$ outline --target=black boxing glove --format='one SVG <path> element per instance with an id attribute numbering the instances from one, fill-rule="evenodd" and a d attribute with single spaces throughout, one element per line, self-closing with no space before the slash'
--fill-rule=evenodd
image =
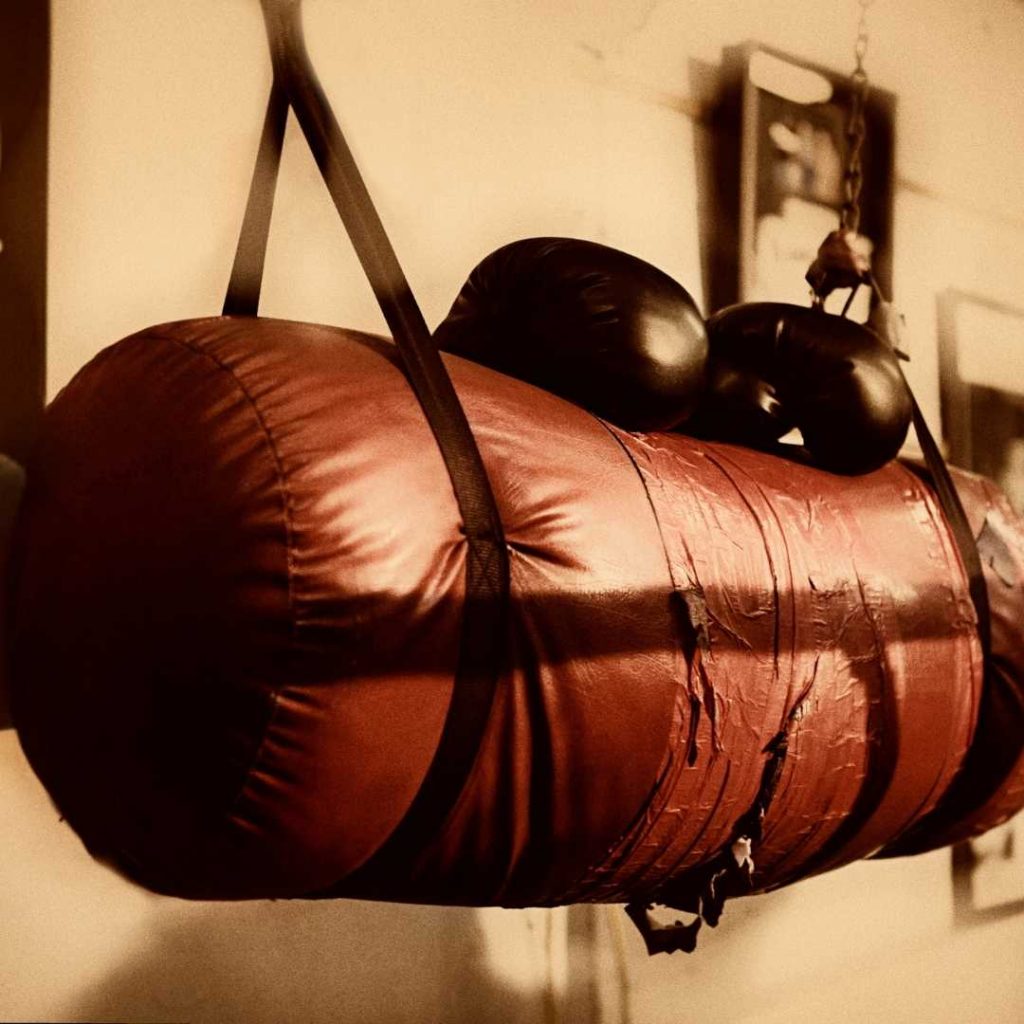
<path id="1" fill-rule="evenodd" d="M 628 430 L 665 430 L 686 420 L 704 389 L 707 345 L 704 323 L 691 296 L 671 277 L 641 259 L 597 243 L 569 238 L 531 238 L 508 244 L 486 257 L 473 271 L 433 338 L 442 350 L 463 356 L 551 391 Z"/>
<path id="2" fill-rule="evenodd" d="M 707 394 L 685 429 L 697 436 L 768 448 L 793 427 L 798 427 L 813 463 L 834 473 L 855 474 L 870 472 L 894 458 L 905 440 L 912 413 L 910 395 L 893 349 L 867 326 L 815 309 L 779 303 L 752 303 L 729 306 L 708 319 L 709 361 Z"/>

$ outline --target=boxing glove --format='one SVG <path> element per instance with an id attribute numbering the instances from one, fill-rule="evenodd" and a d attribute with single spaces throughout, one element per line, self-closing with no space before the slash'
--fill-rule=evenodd
<path id="1" fill-rule="evenodd" d="M 708 390 L 686 429 L 687 434 L 768 449 L 794 427 L 799 428 L 811 460 L 819 467 L 841 474 L 870 473 L 896 456 L 906 436 L 912 413 L 910 395 L 893 349 L 867 326 L 819 310 L 778 303 L 751 303 L 726 307 L 707 320 L 709 348 Z"/>
<path id="2" fill-rule="evenodd" d="M 704 389 L 707 341 L 703 320 L 688 292 L 667 274 L 634 256 L 594 242 L 565 238 L 530 238 L 508 244 L 486 257 L 473 271 L 433 338 L 442 350 L 463 356 L 558 394 L 625 429 L 639 431 L 668 429 L 687 419 Z"/>

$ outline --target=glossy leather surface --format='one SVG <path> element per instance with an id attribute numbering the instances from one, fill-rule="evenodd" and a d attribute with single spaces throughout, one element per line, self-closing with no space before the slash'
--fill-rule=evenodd
<path id="1" fill-rule="evenodd" d="M 409 858 L 386 890 L 350 891 L 344 879 L 382 844 L 413 798 L 437 742 L 450 698 L 461 614 L 465 544 L 445 467 L 388 341 L 337 329 L 269 320 L 214 318 L 153 327 L 110 348 L 87 366 L 51 405 L 31 470 L 18 535 L 12 626 L 15 722 L 28 757 L 63 813 L 94 853 L 155 890 L 206 899 L 335 894 L 428 902 L 520 905 L 623 898 L 652 890 L 716 854 L 755 795 L 769 740 L 787 727 L 791 746 L 755 859 L 760 889 L 873 853 L 895 841 L 936 804 L 960 766 L 979 718 L 981 663 L 966 579 L 933 495 L 912 470 L 894 463 L 860 479 L 835 476 L 781 457 L 673 434 L 626 434 L 556 396 L 463 359 L 445 357 L 497 493 L 512 559 L 511 666 L 503 678 L 473 774 L 440 836 Z M 1005 549 L 993 642 L 1019 697 L 1024 531 L 991 486 L 963 476 L 971 521 L 993 523 Z M 979 832 L 1024 803 L 1024 759 L 1017 758 L 1005 785 L 964 827 Z"/>

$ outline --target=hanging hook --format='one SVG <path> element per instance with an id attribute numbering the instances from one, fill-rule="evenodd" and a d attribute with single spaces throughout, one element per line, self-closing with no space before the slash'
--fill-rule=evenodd
<path id="1" fill-rule="evenodd" d="M 858 0 L 860 12 L 854 49 L 855 66 L 850 76 L 851 107 L 846 129 L 847 155 L 844 177 L 844 201 L 841 209 L 839 229 L 830 233 L 823 242 L 805 277 L 813 292 L 812 306 L 821 309 L 830 292 L 842 288 L 852 289 L 841 314 L 846 315 L 861 284 L 870 283 L 871 274 L 870 257 L 860 241 L 859 231 L 861 218 L 860 199 L 863 183 L 862 150 L 866 135 L 865 111 L 869 89 L 869 79 L 863 64 L 869 45 L 866 16 L 874 0 Z"/>

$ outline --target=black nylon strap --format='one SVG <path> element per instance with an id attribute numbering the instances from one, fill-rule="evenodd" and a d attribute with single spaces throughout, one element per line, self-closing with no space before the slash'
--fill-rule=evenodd
<path id="1" fill-rule="evenodd" d="M 483 461 L 463 409 L 360 174 L 310 62 L 302 34 L 300 0 L 261 0 L 273 63 L 274 79 L 245 217 L 225 305 L 225 314 L 255 315 L 288 107 L 292 108 L 393 335 L 407 377 L 435 437 L 450 478 L 467 542 L 465 600 L 457 665 L 451 700 L 437 749 L 418 792 L 398 826 L 370 859 L 341 883 L 359 885 L 361 895 L 385 884 L 396 869 L 408 864 L 443 825 L 469 777 L 482 740 L 505 659 L 509 589 L 509 563 L 501 519 Z"/>
<path id="2" fill-rule="evenodd" d="M 999 723 L 991 721 L 994 715 L 1019 712 L 1020 698 L 1015 686 L 1008 687 L 993 661 L 991 646 L 991 613 L 981 560 L 976 541 L 945 462 L 911 391 L 913 424 L 925 457 L 928 474 L 952 533 L 968 576 L 970 593 L 975 608 L 983 657 L 982 693 L 979 717 L 973 738 L 958 773 L 935 807 L 887 846 L 881 856 L 908 855 L 932 848 L 932 835 L 940 835 L 984 806 L 997 793 L 1015 764 L 1020 747 L 1005 749 L 1005 743 L 998 742 L 990 750 L 990 737 L 999 735 Z"/>
<path id="3" fill-rule="evenodd" d="M 911 403 L 913 424 L 924 456 L 929 477 L 951 531 L 968 577 L 970 595 L 976 612 L 980 642 L 987 671 L 991 649 L 991 615 L 982 565 L 976 542 L 944 458 L 928 426 L 899 362 L 897 362 L 901 380 Z M 898 359 L 909 359 L 901 350 L 898 341 L 898 328 L 895 332 L 890 327 L 895 321 L 891 305 L 886 298 L 875 275 L 869 270 L 865 279 L 877 302 L 876 311 L 883 312 L 879 334 L 890 346 Z M 859 282 L 852 288 L 846 309 L 850 305 L 860 286 Z"/>
<path id="4" fill-rule="evenodd" d="M 275 78 L 273 82 L 245 212 L 223 309 L 223 315 L 240 316 L 257 316 L 276 185 L 289 106 L 285 91 Z"/>
<path id="5" fill-rule="evenodd" d="M 986 667 L 991 653 L 991 623 L 988 596 L 982 565 L 975 539 L 962 504 L 945 462 L 916 400 L 907 383 L 912 405 L 913 424 L 924 455 L 930 478 L 948 523 L 968 577 L 970 593 L 977 617 L 979 637 Z"/>
<path id="6" fill-rule="evenodd" d="M 991 738 L 1000 734 L 1000 717 L 1016 718 L 1020 710 L 1020 698 L 1013 686 L 1007 686 L 1006 672 L 997 666 L 992 655 L 992 626 L 988 592 L 978 546 L 946 464 L 904 375 L 903 382 L 912 403 L 912 419 L 925 460 L 927 477 L 937 496 L 967 574 L 971 599 L 976 613 L 978 634 L 983 656 L 983 676 L 979 716 L 972 741 L 959 771 L 937 805 L 885 849 L 884 856 L 914 853 L 931 847 L 929 835 L 944 833 L 951 826 L 984 806 L 999 790 L 1011 771 L 1020 748 L 997 741 L 992 745 Z M 877 280 L 871 274 L 869 282 L 880 304 L 887 304 Z M 897 346 L 892 344 L 897 355 L 901 355 Z"/>

